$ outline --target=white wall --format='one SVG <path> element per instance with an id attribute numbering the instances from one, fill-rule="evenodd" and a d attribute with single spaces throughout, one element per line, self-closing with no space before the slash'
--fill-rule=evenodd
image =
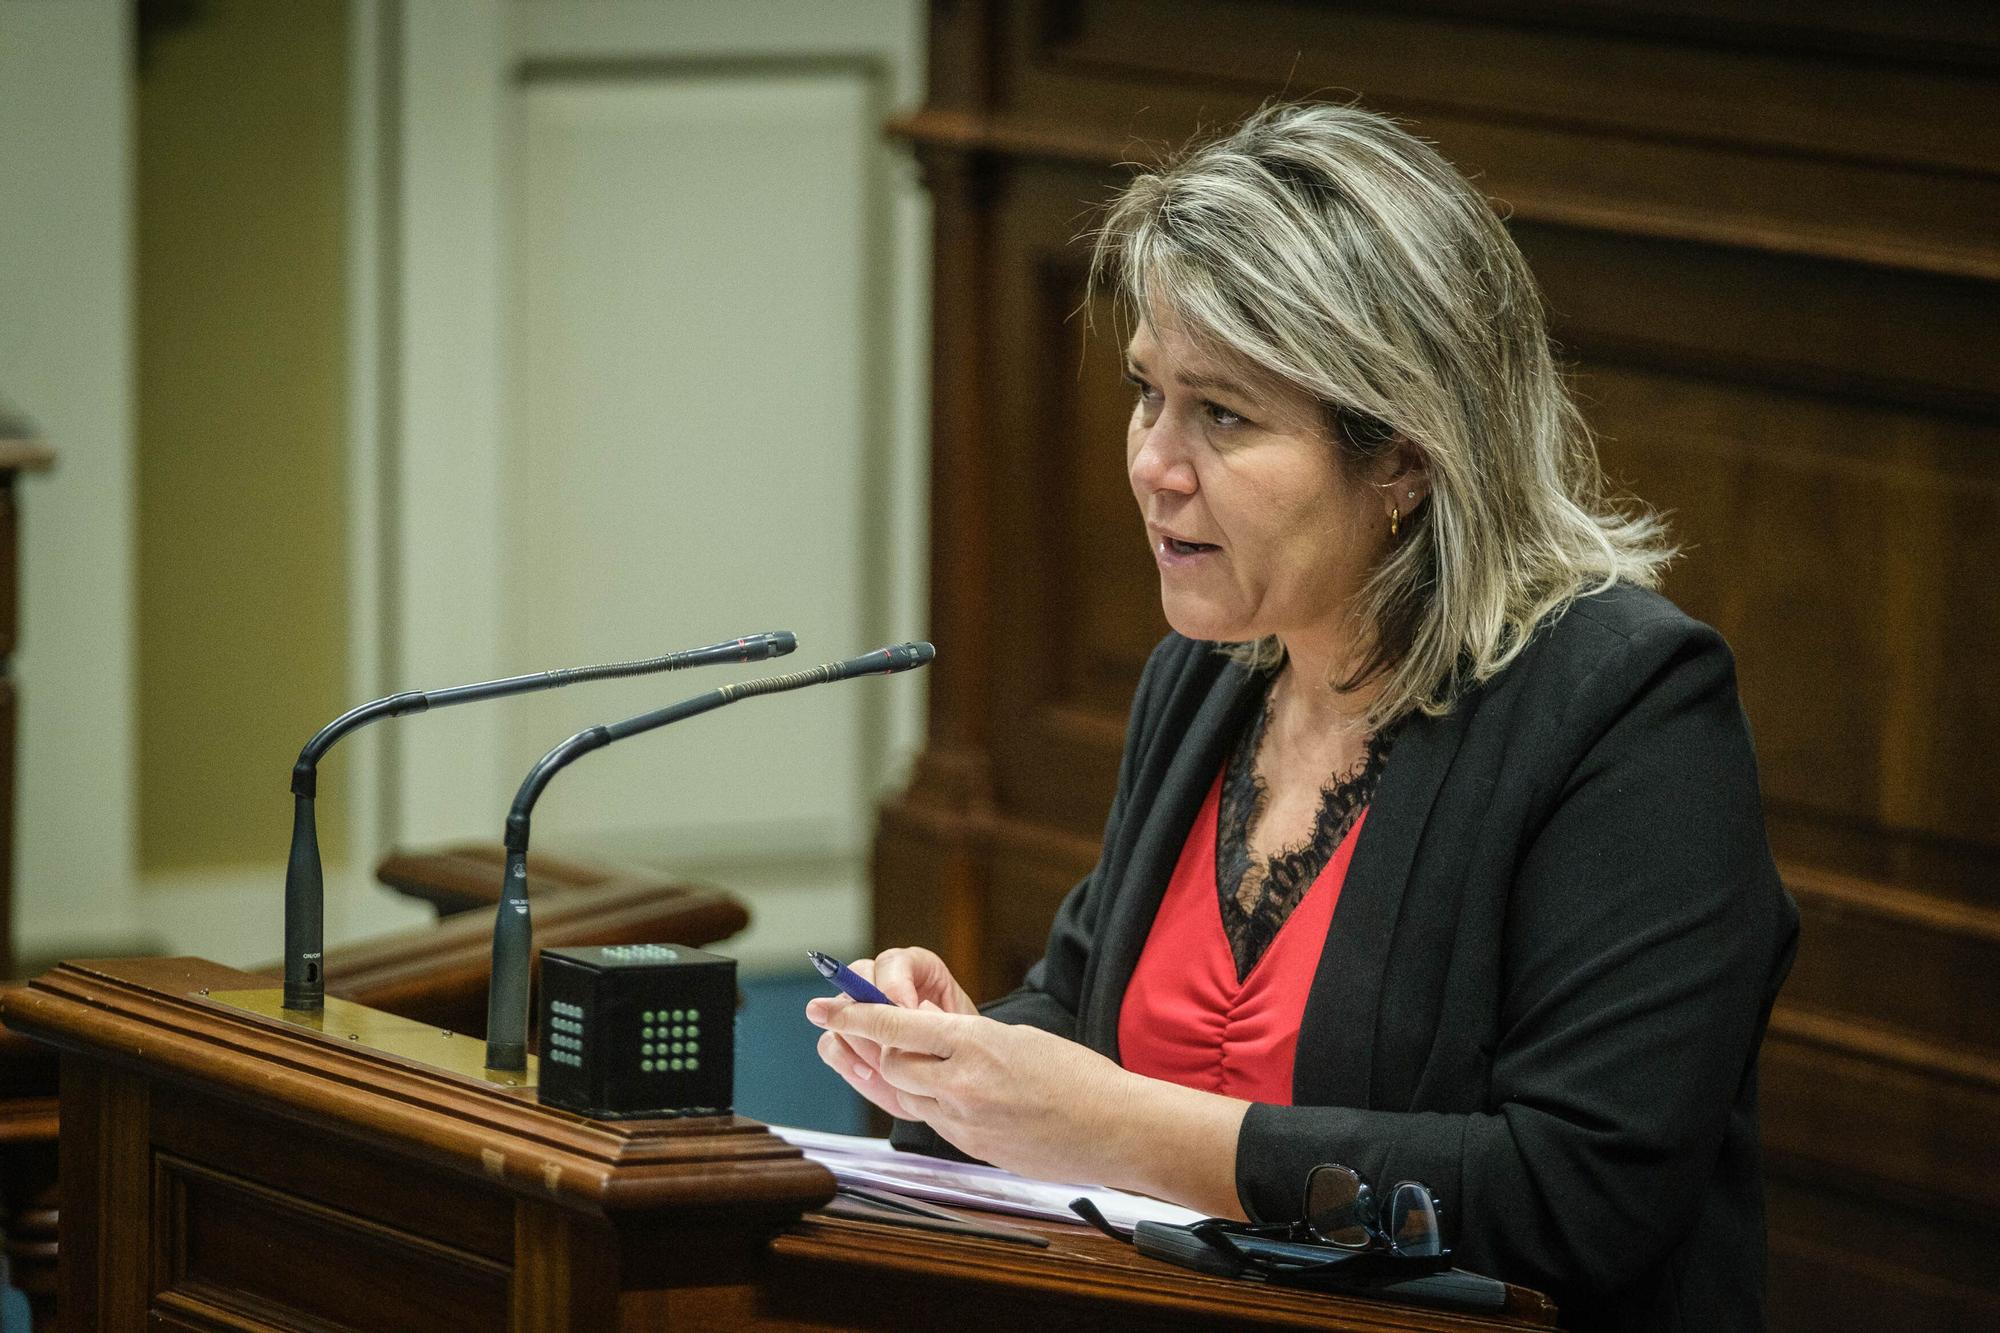
<path id="1" fill-rule="evenodd" d="M 132 175 L 130 5 L 119 0 L 70 0 L 66 3 L 0 3 L 0 391 L 39 425 L 59 456 L 55 472 L 20 482 L 22 587 L 15 911 L 17 952 L 29 955 L 70 945 L 129 947 L 147 933 L 134 894 L 132 536 Z"/>

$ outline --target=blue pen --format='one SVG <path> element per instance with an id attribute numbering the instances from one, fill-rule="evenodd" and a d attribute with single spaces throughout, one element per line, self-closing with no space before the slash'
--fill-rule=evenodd
<path id="1" fill-rule="evenodd" d="M 807 956 L 821 976 L 853 999 L 862 1003 L 895 1004 L 891 999 L 868 981 L 834 958 L 817 951 L 808 951 Z"/>

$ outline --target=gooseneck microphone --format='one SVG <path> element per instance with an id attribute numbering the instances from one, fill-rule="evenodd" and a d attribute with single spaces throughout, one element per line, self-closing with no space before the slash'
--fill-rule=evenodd
<path id="1" fill-rule="evenodd" d="M 507 817 L 504 837 L 506 860 L 495 924 L 487 1020 L 486 1068 L 498 1071 L 525 1070 L 531 962 L 531 927 L 525 865 L 533 806 L 554 775 L 580 756 L 621 739 L 707 712 L 738 700 L 862 676 L 898 673 L 927 665 L 936 655 L 931 643 L 917 642 L 879 649 L 848 660 L 788 674 L 735 683 L 620 722 L 589 728 L 563 741 L 533 767 L 521 785 Z"/>
<path id="2" fill-rule="evenodd" d="M 295 817 L 285 883 L 285 974 L 282 1004 L 286 1009 L 315 1010 L 323 1008 L 323 873 L 316 832 L 315 802 L 317 765 L 329 749 L 347 734 L 378 719 L 424 712 L 432 708 L 502 697 L 585 682 L 711 665 L 759 661 L 788 654 L 797 646 L 793 633 L 781 631 L 757 634 L 705 647 L 647 659 L 542 672 L 431 691 L 408 691 L 360 705 L 330 722 L 304 746 L 292 772 L 291 789 L 295 796 Z"/>

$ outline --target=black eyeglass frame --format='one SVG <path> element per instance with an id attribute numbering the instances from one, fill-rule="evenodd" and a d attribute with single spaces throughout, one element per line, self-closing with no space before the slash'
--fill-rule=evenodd
<path id="1" fill-rule="evenodd" d="M 1405 1254 L 1385 1247 L 1351 1248 L 1315 1241 L 1299 1242 L 1299 1224 L 1259 1224 L 1237 1223 L 1221 1219 L 1208 1219 L 1189 1225 L 1188 1232 L 1244 1269 L 1277 1281 L 1290 1282 L 1301 1279 L 1324 1278 L 1352 1284 L 1393 1283 L 1441 1272 L 1451 1267 L 1451 1253 L 1441 1247 L 1434 1255 Z M 1272 1239 L 1312 1245 L 1329 1251 L 1329 1258 L 1314 1260 L 1281 1259 L 1248 1250 L 1236 1242 L 1238 1238 Z"/>
<path id="2" fill-rule="evenodd" d="M 1395 1183 L 1381 1201 L 1355 1170 L 1337 1163 L 1322 1163 L 1308 1172 L 1298 1222 L 1259 1224 L 1212 1219 L 1190 1226 L 1192 1234 L 1243 1266 L 1275 1277 L 1290 1278 L 1311 1274 L 1338 1275 L 1344 1280 L 1395 1280 L 1441 1271 L 1450 1266 L 1450 1251 L 1442 1244 L 1441 1207 L 1429 1187 L 1409 1179 Z M 1236 1237 L 1267 1239 L 1318 1246 L 1341 1252 L 1321 1260 L 1278 1260 L 1235 1244 Z M 1417 1238 L 1399 1237 L 1386 1214 L 1400 1212 L 1396 1202 L 1407 1194 L 1429 1222 Z M 1329 1190 L 1344 1201 L 1330 1202 L 1321 1197 Z"/>
<path id="3" fill-rule="evenodd" d="M 1353 1169 L 1337 1163 L 1322 1163 L 1309 1170 L 1303 1192 L 1299 1223 L 1272 1224 L 1290 1229 L 1290 1238 L 1358 1252 L 1382 1251 L 1404 1258 L 1427 1258 L 1444 1251 L 1442 1232 L 1443 1207 L 1429 1187 L 1415 1180 L 1398 1181 L 1378 1200 L 1365 1180 Z M 1397 1202 L 1407 1194 L 1418 1202 L 1429 1223 L 1414 1243 L 1398 1234 L 1395 1219 L 1401 1211 Z M 1332 1203 L 1319 1198 L 1324 1189 L 1346 1195 L 1344 1202 Z M 1360 1230 L 1359 1241 L 1343 1238 L 1341 1233 Z"/>
<path id="4" fill-rule="evenodd" d="M 1308 1220 L 1285 1223 L 1257 1224 L 1210 1218 L 1188 1225 L 1186 1231 L 1243 1269 L 1280 1282 L 1326 1278 L 1345 1283 L 1392 1283 L 1447 1270 L 1451 1265 L 1451 1251 L 1443 1245 L 1441 1223 L 1442 1207 L 1428 1187 L 1417 1181 L 1399 1181 L 1387 1194 L 1392 1202 L 1403 1189 L 1418 1191 L 1429 1216 L 1431 1253 L 1423 1253 L 1406 1247 L 1383 1225 L 1382 1210 L 1360 1174 L 1338 1163 L 1322 1163 L 1308 1173 L 1302 1214 L 1312 1214 L 1314 1196 L 1325 1173 L 1334 1173 L 1335 1186 L 1346 1185 L 1353 1199 L 1346 1207 L 1366 1238 L 1359 1243 L 1334 1238 Z M 1234 1238 L 1256 1238 L 1311 1245 L 1336 1252 L 1321 1260 L 1279 1258 L 1243 1249 Z M 1069 1205 L 1082 1218 L 1113 1238 L 1130 1243 L 1132 1239 L 1115 1230 L 1088 1199 L 1079 1198 Z"/>

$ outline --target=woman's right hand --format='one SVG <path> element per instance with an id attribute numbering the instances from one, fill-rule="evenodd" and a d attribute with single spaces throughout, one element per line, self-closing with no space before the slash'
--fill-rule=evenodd
<path id="1" fill-rule="evenodd" d="M 924 948 L 894 948 L 871 959 L 856 960 L 848 967 L 873 983 L 900 1006 L 915 1009 L 929 1008 L 971 1016 L 978 1010 L 940 957 Z M 819 1056 L 865 1099 L 894 1118 L 909 1120 L 918 1118 L 880 1074 L 881 1047 L 873 1042 L 823 1030 L 817 1046 Z M 829 1015 L 856 1002 L 843 995 L 813 999 L 807 1006 L 808 1019 L 823 1028 Z"/>

